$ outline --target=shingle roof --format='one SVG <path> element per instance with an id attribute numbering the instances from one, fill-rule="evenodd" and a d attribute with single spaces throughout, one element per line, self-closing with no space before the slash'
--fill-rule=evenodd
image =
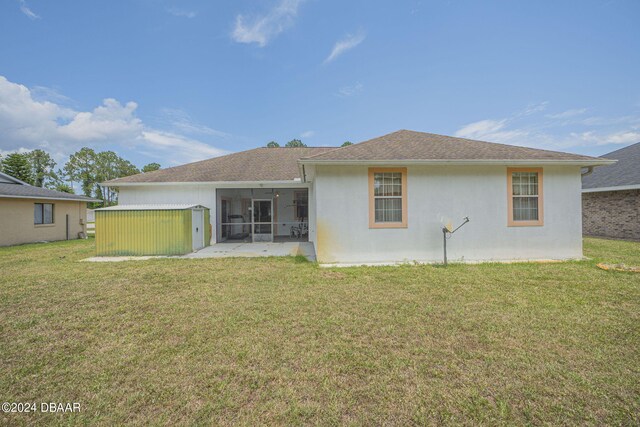
<path id="1" fill-rule="evenodd" d="M 614 159 L 618 160 L 616 164 L 601 167 L 594 169 L 593 173 L 584 177 L 583 182 L 583 189 L 602 188 L 635 185 L 640 185 L 640 142 L 601 156 L 610 159 Z"/>
<path id="2" fill-rule="evenodd" d="M 301 160 L 310 162 L 323 161 L 411 161 L 434 161 L 441 160 L 445 161 L 512 160 L 561 161 L 601 161 L 601 159 L 588 156 L 508 145 L 406 130 L 402 130 L 346 147 L 308 157 Z"/>
<path id="3" fill-rule="evenodd" d="M 24 184 L 12 183 L 0 183 L 0 198 L 24 198 L 45 199 L 68 200 L 73 200 L 90 202 L 99 200 L 80 195 L 76 195 L 52 190 Z"/>
<path id="4" fill-rule="evenodd" d="M 300 158 L 322 153 L 334 149 L 330 147 L 320 148 L 299 147 L 301 148 L 259 148 L 174 167 L 108 181 L 104 184 L 114 186 L 121 183 L 187 182 L 211 182 L 240 181 L 250 182 L 257 181 L 288 181 L 301 178 L 297 162 Z"/>

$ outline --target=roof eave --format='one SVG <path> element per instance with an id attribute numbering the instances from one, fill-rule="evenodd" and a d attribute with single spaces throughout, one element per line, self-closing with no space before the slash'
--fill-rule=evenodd
<path id="1" fill-rule="evenodd" d="M 508 166 L 513 165 L 555 165 L 578 166 L 582 167 L 608 165 L 615 163 L 615 160 L 607 159 L 578 159 L 574 160 L 508 159 L 484 160 L 477 159 L 463 160 L 438 159 L 430 160 L 399 159 L 377 160 L 332 160 L 310 159 L 300 159 L 299 163 L 304 164 L 341 165 L 387 165 L 392 164 L 396 165 L 400 164 L 419 165 L 504 165 Z"/>
<path id="2" fill-rule="evenodd" d="M 635 184 L 631 185 L 627 185 L 615 186 L 603 187 L 587 188 L 583 188 L 582 191 L 584 193 L 603 192 L 616 191 L 620 191 L 633 190 L 640 189 L 640 184 Z"/>
<path id="3" fill-rule="evenodd" d="M 259 181 L 187 181 L 147 182 L 106 182 L 98 184 L 103 187 L 115 187 L 138 186 L 147 186 L 152 185 L 156 186 L 171 185 L 177 186 L 188 185 L 208 185 L 231 186 L 235 185 L 240 186 L 245 186 L 254 185 L 258 187 L 263 187 L 271 185 L 293 185 L 306 184 L 299 178 L 291 180 Z"/>
<path id="4" fill-rule="evenodd" d="M 4 173 L 2 172 L 0 172 L 0 177 L 4 177 L 4 178 L 14 182 L 14 183 L 22 185 L 31 186 L 31 185 L 12 176 Z"/>

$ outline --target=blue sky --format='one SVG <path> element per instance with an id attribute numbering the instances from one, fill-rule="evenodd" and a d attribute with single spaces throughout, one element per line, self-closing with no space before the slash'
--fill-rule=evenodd
<path id="1" fill-rule="evenodd" d="M 52 152 L 59 161 L 82 146 L 111 149 L 140 165 L 155 161 L 167 166 L 265 145 L 270 139 L 282 143 L 298 137 L 311 146 L 336 146 L 347 140 L 357 142 L 403 128 L 549 149 L 599 155 L 640 140 L 640 4 L 637 0 L 525 1 L 332 1 L 314 0 L 206 1 L 132 0 L 128 1 L 6 0 L 0 3 L 0 153 L 41 147 Z"/>

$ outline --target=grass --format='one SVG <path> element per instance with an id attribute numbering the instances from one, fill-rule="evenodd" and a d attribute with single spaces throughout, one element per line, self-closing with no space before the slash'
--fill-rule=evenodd
<path id="1" fill-rule="evenodd" d="M 13 424 L 259 424 L 468 424 L 596 424 L 639 425 L 640 417 L 640 274 L 601 271 L 594 265 L 601 261 L 640 265 L 640 243 L 586 239 L 585 252 L 590 261 L 549 264 L 515 264 L 453 265 L 446 269 L 429 266 L 323 269 L 295 258 L 191 260 L 162 259 L 116 263 L 78 263 L 93 253 L 93 240 L 28 245 L 0 250 L 0 401 L 82 403 L 80 414 L 0 414 L 0 423 Z"/>

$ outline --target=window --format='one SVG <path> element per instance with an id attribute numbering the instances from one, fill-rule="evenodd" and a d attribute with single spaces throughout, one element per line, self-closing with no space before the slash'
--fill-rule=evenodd
<path id="1" fill-rule="evenodd" d="M 543 226 L 543 173 L 541 168 L 507 168 L 508 180 L 508 226 Z"/>
<path id="2" fill-rule="evenodd" d="M 54 224 L 54 205 L 49 203 L 34 203 L 34 224 L 38 225 L 49 224 Z"/>
<path id="3" fill-rule="evenodd" d="M 370 214 L 369 224 L 370 228 L 407 228 L 407 172 L 406 168 L 371 168 L 369 171 L 369 206 Z"/>
<path id="4" fill-rule="evenodd" d="M 298 221 L 305 221 L 308 217 L 308 191 L 296 191 L 294 194 L 294 198 L 295 216 Z"/>

